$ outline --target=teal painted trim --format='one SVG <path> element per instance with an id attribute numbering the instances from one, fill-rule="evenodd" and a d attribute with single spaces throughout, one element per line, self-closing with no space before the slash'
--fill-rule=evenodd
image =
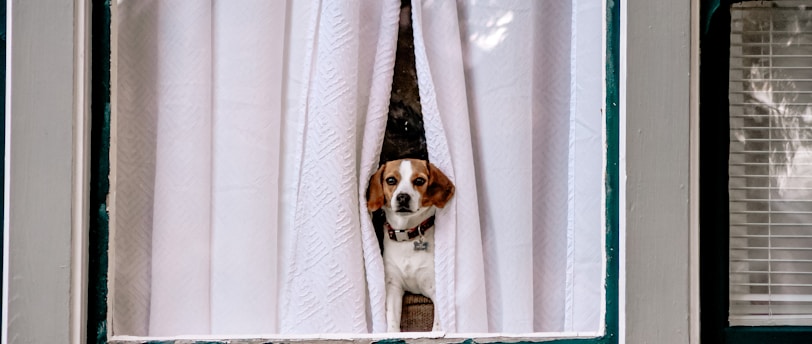
<path id="1" fill-rule="evenodd" d="M 711 23 L 715 14 L 722 6 L 722 5 L 729 6 L 735 3 L 751 1 L 757 1 L 755 0 L 702 0 L 701 2 L 700 21 L 702 24 L 704 34 L 707 34 L 710 29 Z"/>
<path id="2" fill-rule="evenodd" d="M 707 32 L 701 35 L 700 39 L 699 132 L 699 230 L 699 252 L 700 260 L 699 273 L 701 314 L 700 321 L 700 342 L 705 343 L 724 343 L 725 339 L 724 328 L 728 327 L 728 309 L 729 239 L 728 234 L 729 220 L 728 177 L 729 141 L 729 105 L 728 101 L 730 30 L 730 11 L 723 8 L 707 18 L 710 25 Z M 709 13 L 704 6 L 708 6 L 711 1 L 702 1 L 703 15 Z"/>
<path id="3" fill-rule="evenodd" d="M 383 340 L 374 342 L 374 344 L 406 344 L 406 341 L 403 339 L 387 339 Z M 469 341 L 467 340 L 463 343 L 467 343 Z"/>
<path id="4" fill-rule="evenodd" d="M 91 225 L 91 239 L 90 304 L 88 308 L 88 333 L 96 333 L 96 338 L 88 338 L 88 343 L 107 343 L 107 253 L 109 241 L 108 222 L 105 199 L 109 189 L 110 97 L 110 0 L 95 0 L 93 5 L 101 5 L 93 10 L 94 30 L 93 64 L 94 90 L 97 83 L 103 96 L 97 104 L 94 97 L 93 105 L 104 104 L 104 111 L 98 115 L 103 119 L 96 123 L 96 112 L 93 112 L 94 121 L 93 128 L 102 128 L 100 141 L 94 141 L 93 150 L 99 149 L 99 155 L 91 157 L 94 162 L 98 161 L 97 173 L 91 181 L 91 209 L 97 209 L 91 215 L 94 221 Z M 605 183 L 606 203 L 606 253 L 607 267 L 605 285 L 606 296 L 605 335 L 597 338 L 581 339 L 562 339 L 544 342 L 548 344 L 618 344 L 619 294 L 619 158 L 620 138 L 619 125 L 620 4 L 614 0 L 606 0 L 606 90 L 605 109 L 606 131 L 606 179 Z M 374 343 L 387 344 L 406 344 L 404 339 L 386 339 Z M 217 344 L 226 342 L 214 341 L 198 341 L 194 344 Z M 149 341 L 150 344 L 172 344 L 176 341 Z M 459 344 L 476 344 L 474 339 L 466 339 Z M 94 262 L 94 255 L 98 255 L 98 260 Z M 524 344 L 537 342 L 518 342 Z M 95 27 L 101 27 L 97 33 Z"/>
<path id="5" fill-rule="evenodd" d="M 709 0 L 704 2 L 708 3 L 704 10 L 701 14 L 703 26 L 704 33 L 707 33 L 710 27 L 711 19 L 716 11 L 720 6 L 720 0 Z"/>
<path id="6" fill-rule="evenodd" d="M 807 344 L 812 342 L 812 327 L 806 326 L 758 326 L 750 327 L 728 327 L 725 331 L 725 343 L 750 344 L 773 343 L 790 344 L 800 343 Z"/>
<path id="7" fill-rule="evenodd" d="M 88 274 L 87 343 L 107 343 L 108 277 L 109 217 L 107 210 L 107 199 L 109 188 L 110 161 L 109 157 L 110 143 L 110 118 L 111 114 L 110 93 L 111 52 L 110 48 L 111 8 L 110 0 L 93 0 L 91 18 L 92 33 L 91 100 L 91 151 L 90 212 L 90 225 L 88 255 Z"/>
<path id="8" fill-rule="evenodd" d="M 619 219 L 620 215 L 619 208 L 620 191 L 619 176 L 620 129 L 619 96 L 620 64 L 620 4 L 614 0 L 607 0 L 606 20 L 607 24 L 606 43 L 606 98 L 605 102 L 606 112 L 606 136 L 607 140 L 606 165 L 606 231 L 606 257 L 607 261 L 606 284 L 606 306 L 605 323 L 606 333 L 603 339 L 603 343 L 618 343 L 619 319 Z"/>
<path id="9" fill-rule="evenodd" d="M 195 344 L 227 344 L 230 342 L 228 341 L 196 341 Z M 172 340 L 168 340 L 166 341 L 149 341 L 143 343 L 145 344 L 173 344 L 177 341 Z"/>
<path id="10" fill-rule="evenodd" d="M 4 45 L 7 40 L 7 16 L 6 12 L 7 10 L 6 6 L 7 2 L 6 0 L 2 0 L 0 3 L 0 39 Z M 3 71 L 3 77 L 5 74 L 5 65 L 1 67 Z M 2 53 L 3 56 L 5 56 L 5 49 Z M 3 79 L 5 82 L 5 77 Z M 2 101 L 5 103 L 5 100 Z"/>

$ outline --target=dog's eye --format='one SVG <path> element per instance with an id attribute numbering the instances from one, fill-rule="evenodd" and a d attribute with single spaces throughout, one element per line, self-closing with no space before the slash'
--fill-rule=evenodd
<path id="1" fill-rule="evenodd" d="M 414 185 L 417 186 L 421 186 L 425 184 L 426 180 L 424 178 L 420 177 L 417 177 L 413 182 Z"/>
<path id="2" fill-rule="evenodd" d="M 386 183 L 389 185 L 396 185 L 397 183 L 397 179 L 393 177 L 390 177 L 386 178 Z"/>

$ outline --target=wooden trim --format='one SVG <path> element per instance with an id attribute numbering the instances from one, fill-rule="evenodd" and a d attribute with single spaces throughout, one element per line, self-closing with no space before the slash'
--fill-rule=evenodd
<path id="1" fill-rule="evenodd" d="M 4 256 L 4 275 L 3 342 L 68 343 L 71 337 L 71 229 L 73 225 L 74 129 L 76 117 L 75 50 L 75 21 L 74 2 L 64 2 L 57 4 L 34 1 L 13 0 L 8 2 L 7 90 L 5 182 Z"/>
<path id="2" fill-rule="evenodd" d="M 116 130 L 111 130 L 109 134 L 110 136 L 109 159 L 109 192 L 107 200 L 109 215 L 109 219 L 116 219 L 117 175 L 117 141 Z M 109 85 L 118 85 L 117 73 L 118 69 L 118 50 L 117 50 L 118 38 L 118 1 L 112 1 L 110 4 L 110 42 L 109 46 L 110 52 L 110 75 Z M 110 101 L 110 128 L 117 128 L 118 124 L 117 115 L 117 87 L 110 87 L 109 91 Z M 107 334 L 107 341 L 113 334 L 113 317 L 114 311 L 112 302 L 107 302 L 106 324 L 109 324 Z M 107 273 L 107 280 L 108 300 L 115 300 L 115 274 Z M 109 234 L 108 243 L 115 242 L 116 228 L 116 221 L 108 221 L 108 228 Z M 115 266 L 115 245 L 108 245 L 108 250 L 107 254 L 108 258 L 109 266 Z"/>
<path id="3" fill-rule="evenodd" d="M 73 220 L 71 232 L 72 238 L 71 289 L 71 333 L 70 342 L 74 344 L 85 343 L 86 337 L 85 324 L 87 317 L 87 283 L 88 216 L 89 212 L 88 199 L 88 188 L 90 176 L 89 165 L 89 155 L 90 151 L 89 138 L 90 129 L 89 112 L 89 80 L 90 54 L 89 45 L 90 33 L 89 22 L 90 6 L 86 0 L 75 0 L 75 39 L 74 43 L 75 59 L 75 66 L 74 81 L 75 85 L 74 134 L 73 161 L 74 165 L 73 184 L 73 205 L 72 212 Z"/>
<path id="4" fill-rule="evenodd" d="M 626 0 L 620 2 L 625 11 L 621 16 L 626 35 L 621 51 L 621 125 L 625 125 L 621 137 L 625 155 L 619 159 L 626 164 L 621 169 L 625 175 L 621 189 L 625 196 L 621 204 L 625 225 L 621 225 L 621 252 L 626 256 L 623 263 L 625 287 L 621 292 L 622 318 L 621 342 L 638 343 L 685 343 L 689 342 L 690 288 L 689 278 L 690 250 L 690 196 L 690 61 L 691 3 L 687 1 L 657 0 Z"/>
<path id="5" fill-rule="evenodd" d="M 700 52 L 699 48 L 700 26 L 700 0 L 691 0 L 690 49 L 690 117 L 689 121 L 690 145 L 689 161 L 690 166 L 689 207 L 690 220 L 689 235 L 690 241 L 689 248 L 690 252 L 689 257 L 689 281 L 690 285 L 689 306 L 689 343 L 696 344 L 700 343 L 700 285 L 699 272 L 700 268 L 699 243 L 699 151 L 699 60 Z"/>

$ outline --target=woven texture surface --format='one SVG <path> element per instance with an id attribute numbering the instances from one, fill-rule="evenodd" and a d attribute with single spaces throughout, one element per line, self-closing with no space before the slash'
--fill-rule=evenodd
<path id="1" fill-rule="evenodd" d="M 406 293 L 403 299 L 401 322 L 401 331 L 406 332 L 426 332 L 431 331 L 433 322 L 434 311 L 433 308 L 433 304 L 430 299 L 422 295 Z"/>

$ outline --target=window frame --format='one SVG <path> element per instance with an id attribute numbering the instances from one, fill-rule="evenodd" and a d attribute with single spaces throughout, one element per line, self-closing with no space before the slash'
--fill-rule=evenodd
<path id="1" fill-rule="evenodd" d="M 807 343 L 812 335 L 812 326 L 730 326 L 728 321 L 729 303 L 729 248 L 728 159 L 729 135 L 719 135 L 719 133 L 730 133 L 728 96 L 731 23 L 730 5 L 751 0 L 701 0 L 702 34 L 700 41 L 701 56 L 700 83 L 700 142 L 699 173 L 701 177 L 699 194 L 700 214 L 700 254 L 701 260 L 700 287 L 702 311 L 701 326 L 701 341 L 708 343 Z"/>
<path id="2" fill-rule="evenodd" d="M 698 294 L 698 227 L 694 219 L 697 213 L 695 160 L 696 152 L 695 95 L 698 89 L 694 70 L 698 53 L 698 25 L 699 1 L 666 1 L 622 0 L 620 65 L 621 181 L 620 220 L 621 241 L 620 343 L 698 343 L 699 319 Z"/>
<path id="3" fill-rule="evenodd" d="M 9 58 L 7 85 L 27 85 L 7 91 L 7 128 L 5 159 L 6 183 L 28 193 L 5 192 L 4 245 L 4 303 L 12 307 L 13 320 L 6 308 L 2 323 L 2 342 L 15 341 L 64 343 L 107 342 L 106 321 L 92 324 L 82 283 L 87 280 L 86 264 L 88 225 L 94 214 L 104 213 L 104 207 L 93 208 L 88 204 L 91 169 L 89 154 L 90 93 L 87 68 L 91 54 L 96 62 L 105 54 L 90 47 L 87 30 L 99 9 L 109 5 L 111 0 L 77 0 L 60 5 L 15 0 L 9 1 L 9 54 L 26 51 L 35 41 L 43 53 L 26 60 Z M 635 342 L 686 343 L 692 330 L 688 319 L 697 319 L 697 309 L 688 310 L 690 274 L 663 274 L 674 267 L 689 266 L 687 191 L 683 187 L 689 183 L 688 133 L 687 101 L 674 108 L 662 108 L 662 99 L 681 102 L 687 98 L 690 56 L 684 55 L 657 60 L 629 71 L 626 67 L 633 57 L 666 56 L 651 47 L 686 48 L 688 41 L 686 34 L 698 27 L 690 25 L 691 11 L 697 0 L 687 3 L 664 0 L 607 0 L 607 92 L 606 97 L 607 171 L 606 220 L 607 228 L 607 280 L 604 337 L 587 339 L 556 339 L 555 343 L 600 343 Z M 630 150 L 628 146 L 643 147 L 660 139 L 660 133 L 678 140 L 671 165 L 652 165 L 660 155 Z M 32 163 L 18 160 L 29 153 L 60 164 L 31 174 Z M 41 250 L 31 235 L 65 245 L 71 241 L 73 250 Z M 670 212 L 673 199 L 685 204 L 669 222 L 656 225 L 662 212 Z M 647 72 L 663 69 L 679 82 L 666 82 L 647 76 Z M 52 83 L 32 83 L 37 70 L 50 70 Z M 678 247 L 671 257 L 650 253 L 660 247 Z M 684 190 L 665 203 L 662 190 Z M 667 173 L 667 181 L 637 177 Z M 664 294 L 654 286 L 675 286 Z M 48 205 L 47 216 L 42 216 L 41 204 Z M 85 333 L 84 323 L 98 332 Z M 504 337 L 505 342 L 529 339 Z M 36 185 L 54 185 L 59 187 L 46 189 Z M 653 115 L 662 123 L 650 124 Z M 672 134 L 673 124 L 683 129 Z M 58 216 L 60 223 L 45 222 Z M 67 96 L 72 102 L 55 102 Z M 31 105 L 26 108 L 15 107 L 17 103 Z M 680 92 L 662 92 L 658 87 Z M 649 135 L 638 135 L 642 127 Z M 64 236 L 69 227 L 72 238 Z M 94 77 L 94 84 L 105 82 Z M 104 298 L 104 293 L 89 296 Z M 626 181 L 636 178 L 633 186 Z M 651 106 L 661 111 L 649 112 Z M 667 10 L 679 9 L 676 15 Z M 90 284 L 100 281 L 94 276 Z M 657 12 L 670 14 L 660 17 Z"/>
<path id="4" fill-rule="evenodd" d="M 110 110 L 110 94 L 115 94 L 110 81 L 115 72 L 110 70 L 109 56 L 114 56 L 111 31 L 116 4 L 106 4 L 93 10 L 93 33 L 92 50 L 99 59 L 93 61 L 93 88 L 95 96 L 92 100 L 92 119 L 95 132 L 102 135 L 91 138 L 92 172 L 90 190 L 90 260 L 89 289 L 95 293 L 89 296 L 87 332 L 97 337 L 97 343 L 136 343 L 153 337 L 123 338 L 112 334 L 112 327 L 106 324 L 111 320 L 107 294 L 113 289 L 108 272 L 110 232 L 109 215 L 98 213 L 98 209 L 109 209 L 106 198 L 102 196 L 115 191 L 108 177 L 116 175 L 110 173 L 110 167 L 115 165 L 110 147 L 111 121 L 115 121 L 115 116 Z M 618 239 L 617 227 L 618 187 L 618 144 L 608 143 L 605 155 L 605 204 L 604 215 L 606 232 L 605 237 L 605 284 L 602 323 L 599 331 L 582 333 L 482 334 L 471 335 L 451 333 L 434 338 L 421 334 L 397 334 L 397 337 L 413 339 L 426 338 L 438 342 L 449 339 L 454 340 L 540 341 L 552 343 L 613 343 L 617 333 L 617 303 L 609 301 L 617 296 L 618 270 L 616 251 Z M 618 142 L 618 120 L 617 81 L 618 61 L 605 58 L 607 81 L 605 87 L 606 130 L 605 137 L 606 142 Z M 616 56 L 619 40 L 617 6 L 609 0 L 605 6 L 604 30 L 606 34 L 605 56 Z M 324 340 L 339 339 L 359 341 L 392 338 L 391 334 L 349 335 L 314 334 L 303 336 L 273 336 L 267 339 L 289 341 L 303 338 L 309 340 Z M 212 336 L 186 336 L 165 338 L 166 342 L 190 340 L 200 343 L 209 343 Z M 107 97 L 98 95 L 103 92 Z"/>

